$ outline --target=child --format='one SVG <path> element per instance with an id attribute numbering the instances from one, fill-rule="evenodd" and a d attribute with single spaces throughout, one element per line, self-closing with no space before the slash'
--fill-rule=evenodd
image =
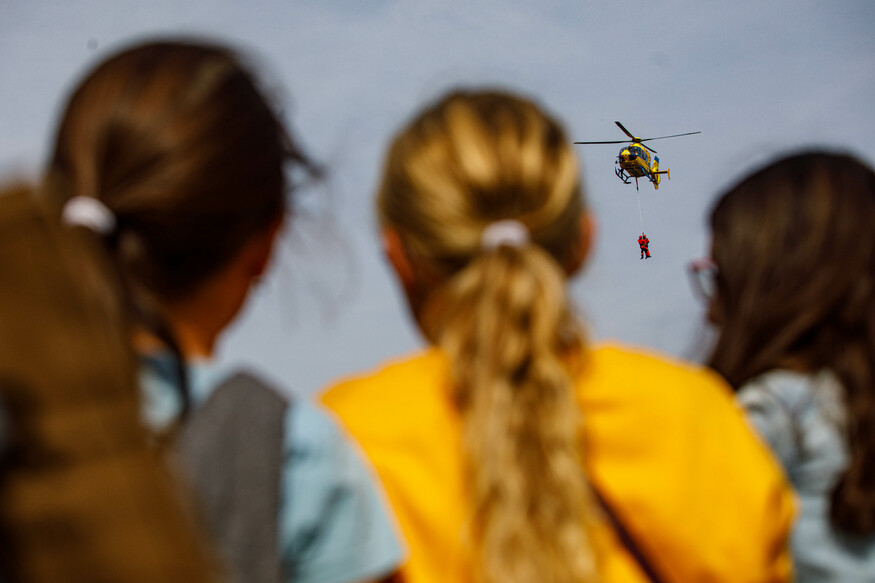
<path id="1" fill-rule="evenodd" d="M 395 138 L 387 154 L 377 201 L 384 247 L 430 349 L 329 389 L 323 398 L 360 442 L 376 468 L 397 514 L 411 553 L 401 572 L 406 583 L 459 582 L 512 583 L 604 581 L 780 581 L 789 579 L 790 561 L 784 544 L 792 515 L 792 499 L 779 470 L 745 424 L 724 384 L 704 370 L 619 346 L 594 347 L 587 343 L 566 291 L 567 279 L 577 273 L 589 254 L 593 219 L 584 206 L 576 158 L 561 126 L 533 102 L 502 92 L 461 91 L 450 93 L 418 114 Z"/>
<path id="2" fill-rule="evenodd" d="M 777 455 L 799 496 L 802 508 L 791 539 L 799 583 L 827 581 L 875 582 L 875 309 L 875 245 L 869 237 L 875 227 L 875 172 L 851 156 L 822 152 L 802 152 L 778 160 L 744 178 L 720 198 L 711 215 L 712 243 L 716 288 L 708 311 L 720 333 L 709 363 L 738 390 L 738 397 L 756 428 Z"/>
<path id="3" fill-rule="evenodd" d="M 321 410 L 302 399 L 293 400 L 251 375 L 233 375 L 213 362 L 215 343 L 243 306 L 255 281 L 265 272 L 295 187 L 287 178 L 317 171 L 286 130 L 249 70 L 233 52 L 218 45 L 174 40 L 143 43 L 110 56 L 81 81 L 64 110 L 47 174 L 49 188 L 63 205 L 68 222 L 88 227 L 116 267 L 137 324 L 133 340 L 143 359 L 144 418 L 154 429 L 179 436 L 173 442 L 209 530 L 236 581 L 348 582 L 375 579 L 392 572 L 402 553 L 371 475 L 341 430 Z"/>

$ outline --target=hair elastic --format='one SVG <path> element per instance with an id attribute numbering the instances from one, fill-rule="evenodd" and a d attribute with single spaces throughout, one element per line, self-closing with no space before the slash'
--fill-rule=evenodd
<path id="1" fill-rule="evenodd" d="M 527 245 L 530 239 L 528 230 L 525 225 L 518 221 L 513 219 L 507 219 L 494 222 L 488 225 L 483 231 L 481 237 L 481 248 L 486 249 L 493 249 L 505 245 L 516 247 Z"/>
<path id="2" fill-rule="evenodd" d="M 74 196 L 64 204 L 60 219 L 68 225 L 85 227 L 104 236 L 112 233 L 116 227 L 116 217 L 106 205 L 96 198 L 87 196 Z"/>

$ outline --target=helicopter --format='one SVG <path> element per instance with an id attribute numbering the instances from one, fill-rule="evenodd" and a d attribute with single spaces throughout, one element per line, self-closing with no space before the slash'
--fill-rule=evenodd
<path id="1" fill-rule="evenodd" d="M 657 190 L 659 186 L 661 175 L 665 173 L 670 180 L 670 170 L 659 170 L 659 158 L 654 156 L 652 165 L 647 150 L 656 154 L 655 150 L 642 143 L 646 141 L 691 135 L 701 133 L 700 131 L 650 138 L 644 138 L 636 137 L 625 128 L 618 120 L 614 122 L 632 141 L 621 149 L 615 162 L 615 174 L 626 184 L 630 184 L 633 177 L 638 190 L 638 178 L 646 176 Z M 615 141 L 584 141 L 574 142 L 574 144 L 616 144 L 628 142 L 625 140 L 617 140 Z"/>

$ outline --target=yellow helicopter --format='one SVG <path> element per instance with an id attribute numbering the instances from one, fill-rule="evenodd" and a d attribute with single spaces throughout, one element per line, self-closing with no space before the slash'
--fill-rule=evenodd
<path id="1" fill-rule="evenodd" d="M 614 122 L 632 141 L 621 149 L 615 163 L 615 174 L 626 184 L 630 184 L 630 179 L 634 177 L 637 191 L 639 177 L 647 177 L 653 184 L 656 190 L 659 186 L 661 175 L 666 174 L 670 180 L 669 170 L 659 170 L 659 158 L 654 155 L 652 167 L 648 150 L 656 154 L 655 150 L 642 143 L 646 141 L 691 135 L 702 133 L 698 131 L 644 139 L 630 133 L 618 120 Z M 628 140 L 617 140 L 615 141 L 586 141 L 574 142 L 574 144 L 611 144 L 626 143 Z"/>

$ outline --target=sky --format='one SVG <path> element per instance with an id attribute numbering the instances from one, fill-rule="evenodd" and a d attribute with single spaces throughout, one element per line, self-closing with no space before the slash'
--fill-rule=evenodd
<path id="1" fill-rule="evenodd" d="M 850 152 L 873 166 L 875 159 L 868 143 L 875 132 L 875 4 L 869 0 L 613 1 L 501 0 L 264 0 L 258 1 L 0 0 L 0 179 L 36 178 L 45 160 L 60 109 L 73 85 L 87 69 L 122 46 L 149 38 L 185 35 L 225 42 L 250 56 L 297 138 L 330 172 L 325 183 L 302 194 L 269 272 L 219 344 L 219 359 L 255 369 L 287 390 L 308 396 L 340 377 L 372 368 L 423 346 L 380 248 L 372 204 L 383 154 L 391 137 L 419 108 L 455 87 L 497 87 L 529 96 L 562 121 L 572 141 L 623 139 L 615 120 L 644 138 L 700 130 L 701 134 L 650 143 L 672 175 L 655 191 L 649 184 L 625 185 L 612 173 L 619 145 L 576 145 L 586 196 L 599 224 L 596 245 L 584 273 L 569 284 L 569 292 L 588 325 L 593 341 L 614 340 L 685 359 L 702 360 L 712 333 L 703 323 L 703 308 L 690 290 L 685 265 L 708 252 L 707 212 L 717 196 L 741 176 L 777 156 L 813 146 Z M 653 259 L 640 261 L 637 240 L 643 226 L 650 239 Z"/>

